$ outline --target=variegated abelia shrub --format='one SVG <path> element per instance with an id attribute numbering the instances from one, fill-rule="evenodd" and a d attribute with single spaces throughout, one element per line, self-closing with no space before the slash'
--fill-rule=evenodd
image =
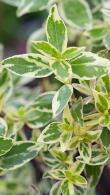
<path id="1" fill-rule="evenodd" d="M 67 47 L 68 41 L 68 34 L 67 29 L 63 21 L 59 15 L 56 4 L 51 8 L 46 25 L 46 33 L 47 41 L 33 41 L 31 47 L 33 52 L 26 54 L 13 56 L 1 61 L 0 74 L 0 111 L 1 115 L 0 122 L 0 169 L 2 174 L 6 173 L 9 171 L 19 168 L 34 158 L 39 158 L 43 166 L 44 173 L 43 178 L 50 181 L 50 195 L 82 195 L 95 194 L 95 188 L 103 170 L 104 165 L 109 164 L 110 158 L 110 60 L 102 57 L 102 53 L 96 54 L 87 50 L 85 47 Z M 35 91 L 34 98 L 31 98 L 31 93 L 22 91 L 22 95 L 26 98 L 18 98 L 21 84 L 25 84 L 24 78 L 44 78 L 53 75 L 57 79 L 61 87 L 56 91 L 49 91 L 37 96 Z M 83 15 L 85 20 L 84 24 L 76 18 L 74 25 L 71 21 L 71 15 L 67 10 L 69 1 L 64 0 L 63 8 L 70 24 L 81 27 L 85 29 L 90 28 L 92 17 L 88 6 L 80 1 L 73 1 L 74 6 L 76 6 L 76 2 L 81 6 L 87 8 Z M 24 125 L 26 125 L 35 133 L 30 140 L 27 140 L 23 130 Z M 95 39 L 103 38 L 102 37 L 103 32 L 100 36 L 95 37 L 95 30 L 100 33 L 102 29 L 98 28 L 99 29 L 88 30 L 88 35 L 93 34 Z M 18 12 L 20 16 L 25 13 L 27 9 L 24 9 L 25 2 L 24 0 Z M 78 98 L 76 95 L 76 91 L 80 94 Z M 41 1 L 41 3 L 46 4 L 46 1 Z M 16 96 L 11 94 L 16 92 Z M 104 41 L 107 42 L 107 36 Z M 23 78 L 19 81 L 19 77 Z M 17 6 L 17 0 L 15 4 Z"/>

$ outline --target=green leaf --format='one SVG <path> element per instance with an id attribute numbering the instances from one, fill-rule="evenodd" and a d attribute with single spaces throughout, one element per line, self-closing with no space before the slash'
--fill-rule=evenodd
<path id="1" fill-rule="evenodd" d="M 86 165 L 86 170 L 87 178 L 91 179 L 90 180 L 90 187 L 95 187 L 97 184 L 101 176 L 101 175 L 103 168 L 100 166 L 94 166 Z"/>
<path id="2" fill-rule="evenodd" d="M 64 152 L 63 152 L 59 149 L 58 148 L 54 148 L 50 150 L 51 155 L 56 159 L 61 162 L 66 162 L 68 159 L 68 155 Z M 71 161 L 70 158 L 69 160 Z"/>
<path id="3" fill-rule="evenodd" d="M 104 146 L 104 147 L 108 148 L 110 145 L 110 130 L 108 128 L 104 127 L 102 131 L 101 138 L 102 143 Z"/>
<path id="4" fill-rule="evenodd" d="M 2 65 L 3 63 L 4 67 L 6 67 L 11 71 L 16 74 L 22 76 L 27 76 L 39 78 L 46 77 L 52 74 L 52 72 L 49 67 L 48 59 L 45 57 L 41 55 L 33 54 L 24 54 L 22 55 L 17 55 L 6 59 L 2 61 Z"/>
<path id="5" fill-rule="evenodd" d="M 80 79 L 78 80 L 82 79 L 87 80 L 94 79 L 98 77 L 105 76 L 110 70 L 110 62 L 109 60 L 98 56 L 98 55 L 91 52 L 82 52 L 84 53 L 77 58 L 69 61 L 69 63 L 70 63 L 72 67 L 73 77 Z"/>
<path id="6" fill-rule="evenodd" d="M 67 180 L 64 180 L 61 184 L 61 191 L 63 195 L 74 195 L 74 188 L 72 183 Z"/>
<path id="7" fill-rule="evenodd" d="M 96 109 L 100 112 L 103 113 L 106 111 L 108 111 L 109 107 L 108 101 L 106 97 L 105 98 L 105 94 L 101 93 L 98 92 L 94 90 L 93 93 L 95 100 Z"/>
<path id="8" fill-rule="evenodd" d="M 36 156 L 37 156 L 37 145 L 35 143 L 31 142 L 19 142 L 15 144 L 7 154 L 3 156 L 0 160 L 0 168 L 4 170 L 12 170 L 18 168 L 22 166 L 31 160 Z"/>
<path id="9" fill-rule="evenodd" d="M 73 91 L 72 86 L 68 84 L 69 85 L 63 85 L 56 93 L 53 99 L 52 104 L 52 108 L 54 116 L 54 117 L 60 114 L 68 103 L 72 95 Z"/>
<path id="10" fill-rule="evenodd" d="M 62 56 L 63 56 L 65 60 L 70 60 L 75 58 L 82 54 L 82 52 L 86 49 L 83 47 L 69 47 L 71 48 L 67 48 L 62 54 Z"/>
<path id="11" fill-rule="evenodd" d="M 71 126 L 73 124 L 74 120 L 71 113 L 69 106 L 68 105 L 64 108 L 63 115 L 63 122 L 68 125 L 70 124 Z"/>
<path id="12" fill-rule="evenodd" d="M 90 144 L 81 142 L 79 146 L 79 151 L 80 155 L 83 159 L 85 163 L 88 163 L 90 161 L 92 153 L 91 149 L 91 145 Z"/>
<path id="13" fill-rule="evenodd" d="M 107 76 L 102 77 L 102 79 L 104 87 L 108 94 L 110 94 L 110 79 L 109 75 L 105 75 Z"/>
<path id="14" fill-rule="evenodd" d="M 75 175 L 74 178 L 74 184 L 78 186 L 85 185 L 87 185 L 87 181 L 86 180 L 83 176 L 79 175 Z"/>
<path id="15" fill-rule="evenodd" d="M 69 145 L 72 137 L 72 132 L 67 132 L 63 131 L 62 135 L 61 133 L 60 141 L 61 151 L 63 152 L 67 150 L 68 150 Z"/>
<path id="16" fill-rule="evenodd" d="M 13 140 L 9 138 L 7 138 L 0 136 L 0 156 L 1 156 L 7 153 L 8 152 L 9 152 L 13 145 Z"/>
<path id="17" fill-rule="evenodd" d="M 52 144 L 58 142 L 60 138 L 61 132 L 60 127 L 59 129 L 59 124 L 61 123 L 54 123 L 56 122 L 49 124 L 42 132 L 38 139 L 38 142 L 44 142 L 42 143 Z"/>
<path id="18" fill-rule="evenodd" d="M 90 165 L 94 166 L 101 165 L 105 164 L 108 160 L 110 158 L 108 156 L 105 152 L 101 151 L 99 148 L 97 149 L 92 150 L 92 156 L 90 161 L 89 164 Z"/>
<path id="19" fill-rule="evenodd" d="M 64 179 L 64 175 L 62 170 L 58 169 L 53 169 L 44 173 L 43 178 L 49 178 L 53 179 L 60 180 Z"/>
<path id="20" fill-rule="evenodd" d="M 39 0 L 41 1 L 37 0 L 30 0 L 32 1 L 28 0 L 22 0 L 22 1 L 17 11 L 17 14 L 19 17 L 27 13 L 35 12 L 40 11 L 46 8 L 47 8 L 48 4 L 48 0 Z"/>
<path id="21" fill-rule="evenodd" d="M 105 164 L 108 160 L 108 156 L 103 154 L 101 154 L 91 159 L 91 161 L 87 164 L 94 166 L 101 165 Z"/>
<path id="22" fill-rule="evenodd" d="M 55 48 L 50 44 L 48 42 L 42 41 L 33 41 L 32 44 L 32 46 L 36 52 L 37 52 L 48 57 L 51 57 L 56 58 L 60 56 L 60 53 L 55 49 L 57 48 Z"/>
<path id="23" fill-rule="evenodd" d="M 110 49 L 110 33 L 106 35 L 105 36 L 103 40 L 104 45 L 109 51 Z"/>
<path id="24" fill-rule="evenodd" d="M 18 7 L 22 1 L 23 0 L 15 0 L 17 1 L 13 0 L 0 0 L 0 2 L 3 2 L 8 4 L 12 6 Z"/>
<path id="25" fill-rule="evenodd" d="M 87 183 L 86 179 L 82 176 L 78 174 L 73 173 L 71 169 L 70 170 L 66 170 L 65 173 L 66 180 L 67 179 L 72 183 L 79 186 L 82 185 L 87 184 Z"/>
<path id="26" fill-rule="evenodd" d="M 66 61 L 55 61 L 51 64 L 52 70 L 56 76 L 56 80 L 57 79 L 64 83 L 70 83 L 72 76 L 72 72 L 71 65 Z"/>
<path id="27" fill-rule="evenodd" d="M 0 118 L 0 136 L 2 136 L 6 135 L 7 129 L 8 129 L 6 121 L 4 119 Z"/>
<path id="28" fill-rule="evenodd" d="M 103 16 L 105 22 L 109 24 L 110 24 L 110 10 L 106 8 L 102 8 L 104 9 L 101 9 Z"/>
<path id="29" fill-rule="evenodd" d="M 86 29 L 86 30 L 91 28 L 92 26 L 92 14 L 90 9 L 89 6 L 85 0 L 81 1 L 83 0 L 70 0 L 66 1 L 68 0 L 63 0 L 61 5 L 63 10 L 63 13 L 62 13 L 64 16 L 65 22 L 71 26 L 74 27 L 81 29 Z"/>
<path id="30" fill-rule="evenodd" d="M 104 35 L 105 35 L 107 30 L 106 27 L 101 25 L 102 26 L 97 26 L 92 29 L 88 32 L 90 36 L 90 38 L 94 41 L 98 41 L 103 39 Z"/>
<path id="31" fill-rule="evenodd" d="M 75 121 L 81 125 L 82 127 L 83 125 L 83 108 L 82 99 L 80 98 L 75 104 L 74 102 L 71 108 L 71 113 Z"/>
<path id="32" fill-rule="evenodd" d="M 71 168 L 72 172 L 74 172 L 76 174 L 81 174 L 83 172 L 85 165 L 85 164 L 77 160 L 77 161 L 74 162 Z"/>
<path id="33" fill-rule="evenodd" d="M 50 191 L 50 195 L 60 195 L 61 194 L 60 191 L 60 182 L 56 182 L 58 183 L 55 183 L 52 187 Z"/>
<path id="34" fill-rule="evenodd" d="M 52 109 L 52 102 L 55 92 L 46 92 L 48 93 L 44 93 L 38 96 L 29 107 L 27 107 L 26 117 L 28 122 L 28 125 L 33 128 L 40 128 L 46 125 L 51 121 L 53 116 Z"/>
<path id="35" fill-rule="evenodd" d="M 12 92 L 12 87 L 13 89 L 12 82 L 12 78 L 8 70 L 4 69 L 3 68 L 0 72 L 0 109 L 2 107 L 2 103 L 6 103 L 4 102 L 7 101 L 9 98 Z"/>
<path id="36" fill-rule="evenodd" d="M 84 136 L 84 140 L 88 142 L 91 142 L 95 141 L 100 138 L 102 131 L 103 130 L 95 130 L 93 131 L 87 131 L 85 135 Z"/>
<path id="37" fill-rule="evenodd" d="M 67 45 L 67 30 L 65 25 L 61 19 L 58 13 L 58 11 L 56 5 L 54 5 L 51 10 L 47 21 L 47 36 L 48 42 L 49 42 L 54 46 L 60 51 L 62 51 L 66 49 Z"/>

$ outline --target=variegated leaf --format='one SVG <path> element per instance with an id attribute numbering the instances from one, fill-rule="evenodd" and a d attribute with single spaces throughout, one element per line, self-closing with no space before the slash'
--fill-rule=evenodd
<path id="1" fill-rule="evenodd" d="M 37 145 L 35 143 L 31 142 L 19 142 L 15 143 L 9 152 L 3 156 L 0 160 L 0 168 L 4 170 L 12 170 L 18 168 L 22 166 L 31 160 L 36 156 L 37 156 L 38 151 L 37 150 Z"/>
<path id="2" fill-rule="evenodd" d="M 47 38 L 49 42 L 53 45 L 60 51 L 62 51 L 66 49 L 67 45 L 67 30 L 65 25 L 61 19 L 58 12 L 56 5 L 54 5 L 51 10 L 50 13 L 50 14 L 47 21 Z"/>
<path id="3" fill-rule="evenodd" d="M 110 145 L 110 130 L 108 128 L 104 127 L 102 131 L 101 138 L 102 143 L 105 148 L 108 148 Z"/>
<path id="4" fill-rule="evenodd" d="M 83 159 L 85 163 L 89 163 L 89 162 L 91 158 L 92 153 L 91 146 L 90 144 L 81 142 L 79 146 L 79 152 L 82 159 L 83 157 Z"/>
<path id="5" fill-rule="evenodd" d="M 2 106 L 2 103 L 6 103 L 4 102 L 7 101 L 12 93 L 13 86 L 12 83 L 12 78 L 10 72 L 4 68 L 4 70 L 3 68 L 0 72 L 0 110 Z"/>
<path id="6" fill-rule="evenodd" d="M 86 179 L 82 176 L 78 174 L 76 174 L 73 172 L 72 172 L 71 168 L 70 170 L 65 170 L 65 175 L 66 179 L 67 179 L 72 183 L 79 186 L 82 185 L 88 184 L 87 183 Z"/>
<path id="7" fill-rule="evenodd" d="M 72 86 L 68 84 L 69 85 L 63 85 L 56 93 L 53 99 L 52 104 L 52 108 L 54 117 L 60 114 L 68 103 L 72 95 L 73 91 L 73 90 Z"/>
<path id="8" fill-rule="evenodd" d="M 34 50 L 35 52 L 36 50 L 36 52 L 48 57 L 51 57 L 56 58 L 56 59 L 60 57 L 60 52 L 58 52 L 56 48 L 47 42 L 43 41 L 34 41 L 32 42 L 32 46 Z"/>
<path id="9" fill-rule="evenodd" d="M 105 164 L 108 160 L 109 159 L 108 155 L 104 152 L 102 152 L 98 147 L 97 149 L 93 149 L 92 151 L 92 155 L 91 159 L 89 163 L 89 165 L 98 166 L 96 165 L 101 165 Z"/>
<path id="10" fill-rule="evenodd" d="M 11 149 L 13 145 L 13 140 L 10 138 L 8 138 L 0 136 L 0 156 L 4 155 L 11 150 Z"/>
<path id="11" fill-rule="evenodd" d="M 77 161 L 74 162 L 71 168 L 72 172 L 73 172 L 77 174 L 81 174 L 83 172 L 85 165 L 85 164 L 77 160 Z"/>
<path id="12" fill-rule="evenodd" d="M 61 130 L 59 127 L 59 124 L 61 123 L 54 123 L 56 122 L 52 123 L 45 128 L 40 135 L 38 139 L 38 142 L 44 142 L 42 143 L 52 144 L 58 142 L 60 140 Z"/>
<path id="13" fill-rule="evenodd" d="M 94 79 L 98 77 L 104 76 L 110 72 L 110 62 L 109 60 L 98 56 L 98 55 L 91 52 L 83 52 L 83 54 L 77 58 L 69 61 L 69 63 L 70 63 L 72 67 L 73 77 L 78 78 L 80 81 L 80 79 L 87 80 Z"/>
<path id="14" fill-rule="evenodd" d="M 92 131 L 87 131 L 85 135 L 84 136 L 84 140 L 88 142 L 92 142 L 100 138 L 102 131 L 103 130 L 96 130 Z"/>
<path id="15" fill-rule="evenodd" d="M 60 191 L 60 182 L 56 182 L 58 183 L 55 183 L 52 187 L 50 191 L 50 195 L 57 195 L 55 194 L 59 195 L 61 194 Z"/>
<path id="16" fill-rule="evenodd" d="M 83 176 L 79 175 L 75 175 L 74 178 L 74 184 L 78 186 L 85 185 L 87 185 L 87 181 Z"/>
<path id="17" fill-rule="evenodd" d="M 15 0 L 17 1 L 11 0 L 0 0 L 1 2 L 6 3 L 12 6 L 18 7 L 19 5 L 22 1 L 23 0 Z"/>
<path id="18" fill-rule="evenodd" d="M 35 12 L 40 11 L 46 8 L 47 8 L 48 4 L 48 0 L 39 0 L 41 1 L 37 0 L 30 0 L 32 1 L 28 0 L 22 0 L 18 8 L 17 13 L 17 14 L 19 17 L 27 13 Z"/>
<path id="19" fill-rule="evenodd" d="M 104 87 L 108 94 L 110 94 L 110 76 L 108 75 L 104 76 L 106 77 L 102 77 L 102 79 Z"/>
<path id="20" fill-rule="evenodd" d="M 61 184 L 61 191 L 63 195 L 73 195 L 74 193 L 74 188 L 72 183 L 65 179 Z"/>
<path id="21" fill-rule="evenodd" d="M 8 58 L 2 61 L 2 65 L 7 68 L 14 73 L 21 76 L 27 76 L 39 78 L 46 77 L 52 74 L 52 70 L 49 67 L 49 63 L 47 58 L 39 54 L 21 54 L 23 55 L 18 55 L 11 57 Z"/>
<path id="22" fill-rule="evenodd" d="M 51 121 L 53 116 L 52 109 L 52 102 L 55 92 L 46 92 L 48 93 L 44 93 L 38 96 L 28 108 L 27 106 L 27 111 L 26 116 L 28 123 L 29 126 L 33 128 L 40 128 L 46 125 Z"/>
<path id="23" fill-rule="evenodd" d="M 4 119 L 0 118 L 0 136 L 2 136 L 6 135 L 6 134 L 8 127 L 6 121 Z"/>
<path id="24" fill-rule="evenodd" d="M 71 112 L 68 105 L 64 108 L 63 115 L 63 120 L 65 124 L 69 124 L 72 125 L 74 121 L 73 117 L 72 116 Z"/>
<path id="25" fill-rule="evenodd" d="M 96 108 L 99 112 L 104 113 L 106 111 L 108 111 L 109 107 L 108 99 L 106 98 L 105 94 L 98 92 L 94 90 L 93 93 L 95 101 Z"/>
<path id="26" fill-rule="evenodd" d="M 56 76 L 56 80 L 57 79 L 62 82 L 65 83 L 70 83 L 70 82 L 72 78 L 72 71 L 71 66 L 68 62 L 63 60 L 64 61 L 54 61 L 51 65 L 52 70 Z"/>
<path id="27" fill-rule="evenodd" d="M 75 121 L 81 125 L 82 127 L 83 125 L 83 103 L 81 97 L 77 102 L 73 103 L 71 109 L 71 113 Z"/>
<path id="28" fill-rule="evenodd" d="M 70 0 L 66 1 L 68 0 L 64 0 L 62 1 L 61 2 L 61 6 L 63 6 L 59 9 L 63 9 L 63 13 L 65 22 L 71 26 L 74 27 L 81 29 L 86 29 L 86 30 L 91 28 L 92 24 L 92 14 L 88 4 L 85 0 L 81 1 L 83 0 Z"/>
<path id="29" fill-rule="evenodd" d="M 59 180 L 63 180 L 64 178 L 64 174 L 62 170 L 58 169 L 53 169 L 44 173 L 43 178 L 49 178 Z"/>
<path id="30" fill-rule="evenodd" d="M 81 55 L 82 53 L 85 49 L 84 47 L 69 47 L 71 48 L 67 48 L 62 54 L 62 56 L 63 56 L 65 60 L 70 60 L 75 58 Z"/>

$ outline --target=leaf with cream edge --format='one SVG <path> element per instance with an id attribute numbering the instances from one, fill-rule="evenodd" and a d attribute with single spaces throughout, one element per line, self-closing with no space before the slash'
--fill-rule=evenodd
<path id="1" fill-rule="evenodd" d="M 60 114 L 68 103 L 72 95 L 73 91 L 73 90 L 72 86 L 68 84 L 69 85 L 63 85 L 56 93 L 53 99 L 52 104 L 52 108 L 54 117 L 55 117 Z"/>
<path id="2" fill-rule="evenodd" d="M 93 97 L 94 95 L 96 110 L 97 108 L 98 112 L 105 113 L 103 112 L 108 111 L 109 107 L 109 103 L 107 98 L 106 98 L 105 94 L 98 92 L 95 90 L 93 90 Z"/>
<path id="3" fill-rule="evenodd" d="M 90 142 L 96 141 L 96 140 L 100 138 L 102 131 L 103 130 L 96 130 L 92 131 L 92 129 L 90 132 L 90 130 L 86 132 L 83 138 L 84 138 L 85 141 Z"/>
<path id="4" fill-rule="evenodd" d="M 12 72 L 20 76 L 28 76 L 38 78 L 46 77 L 51 75 L 52 74 L 52 70 L 49 67 L 49 63 L 47 58 L 39 54 L 21 54 L 23 55 L 18 55 L 11 57 L 8 58 L 2 61 L 2 65 Z"/>
<path id="5" fill-rule="evenodd" d="M 52 187 L 50 191 L 50 195 L 57 195 L 55 194 L 60 195 L 61 194 L 60 189 L 60 182 L 56 182 L 58 183 L 55 183 Z"/>
<path id="6" fill-rule="evenodd" d="M 52 44 L 54 46 L 60 51 L 64 51 L 66 49 L 67 45 L 67 31 L 66 27 L 64 23 L 61 19 L 58 12 L 57 7 L 55 4 L 51 9 L 47 22 L 47 36 L 48 42 Z"/>
<path id="7" fill-rule="evenodd" d="M 27 107 L 26 117 L 28 122 L 26 123 L 32 128 L 40 128 L 46 125 L 51 121 L 53 117 L 52 108 L 52 102 L 55 92 L 47 92 L 45 93 L 44 93 L 40 95 L 33 101 L 31 105 Z"/>
<path id="8" fill-rule="evenodd" d="M 22 166 L 37 156 L 38 150 L 37 146 L 34 142 L 30 142 L 26 141 L 28 142 L 18 142 L 14 144 L 14 145 L 8 153 L 2 157 L 1 156 L 0 163 L 0 168 L 4 170 L 13 170 L 18 168 Z"/>
<path id="9" fill-rule="evenodd" d="M 57 79 L 63 83 L 67 83 L 66 84 L 71 82 L 72 76 L 72 71 L 71 66 L 68 62 L 63 60 L 64 61 L 55 61 L 52 63 L 51 64 L 52 71 L 53 71 L 56 76 L 56 80 Z"/>
<path id="10" fill-rule="evenodd" d="M 13 140 L 10 138 L 8 138 L 0 136 L 0 156 L 4 155 L 11 150 L 11 149 L 13 145 Z"/>
<path id="11" fill-rule="evenodd" d="M 91 145 L 90 144 L 81 142 L 78 149 L 79 149 L 80 156 L 82 157 L 85 163 L 88 163 L 90 161 L 92 153 Z"/>
<path id="12" fill-rule="evenodd" d="M 87 184 L 87 182 L 85 178 L 79 174 L 77 174 L 73 172 L 72 171 L 70 168 L 69 170 L 65 170 L 65 176 L 68 181 L 78 186 Z"/>
<path id="13" fill-rule="evenodd" d="M 32 44 L 32 46 L 34 50 L 35 51 L 39 53 L 40 53 L 45 56 L 50 57 L 56 58 L 56 59 L 60 57 L 60 52 L 58 52 L 56 48 L 47 42 L 45 41 L 33 41 Z"/>
<path id="14" fill-rule="evenodd" d="M 42 143 L 43 142 L 44 143 L 51 144 L 59 142 L 61 133 L 61 130 L 59 126 L 60 123 L 56 123 L 54 122 L 50 124 L 43 130 L 38 139 L 38 143 Z"/>
<path id="15" fill-rule="evenodd" d="M 2 103 L 5 103 L 5 101 L 7 101 L 12 93 L 13 86 L 12 81 L 12 77 L 9 71 L 1 66 L 2 68 L 0 72 L 0 110 L 2 106 Z M 3 102 L 2 101 L 3 99 Z"/>
<path id="16" fill-rule="evenodd" d="M 83 105 L 82 98 L 79 99 L 79 100 L 72 105 L 71 109 L 71 113 L 75 121 L 81 125 L 82 127 L 83 125 Z"/>
<path id="17" fill-rule="evenodd" d="M 79 56 L 79 57 L 75 59 L 69 60 L 69 62 L 71 65 L 73 74 L 73 78 L 78 78 L 80 81 L 81 79 L 85 80 L 96 79 L 94 78 L 101 77 L 107 75 L 110 71 L 110 62 L 109 60 L 98 56 L 98 55 L 91 52 L 83 52 L 83 54 Z"/>
<path id="18" fill-rule="evenodd" d="M 0 136 L 2 136 L 6 135 L 6 134 L 8 127 L 6 121 L 4 119 L 0 118 Z"/>
<path id="19" fill-rule="evenodd" d="M 84 47 L 70 47 L 66 49 L 62 54 L 63 58 L 66 60 L 70 60 L 77 57 L 83 53 L 85 49 Z"/>
<path id="20" fill-rule="evenodd" d="M 74 188 L 72 183 L 65 179 L 65 180 L 62 181 L 61 186 L 61 191 L 63 195 L 73 195 L 74 193 Z"/>
<path id="21" fill-rule="evenodd" d="M 102 131 L 101 137 L 101 141 L 104 147 L 106 148 L 110 147 L 110 130 L 106 127 L 104 127 Z"/>
<path id="22" fill-rule="evenodd" d="M 72 172 L 75 172 L 77 174 L 81 174 L 83 172 L 85 165 L 85 164 L 77 160 L 78 161 L 76 161 L 73 163 L 71 168 Z"/>
<path id="23" fill-rule="evenodd" d="M 91 158 L 89 162 L 86 162 L 86 164 L 93 166 L 104 165 L 109 159 L 109 155 L 104 151 L 103 151 L 99 148 L 93 148 L 92 150 L 92 154 Z M 82 161 L 80 162 L 85 163 L 84 159 L 80 156 L 76 157 L 76 159 Z"/>
<path id="24" fill-rule="evenodd" d="M 0 0 L 0 2 L 6 3 L 12 6 L 18 7 L 23 0 L 15 0 L 17 1 L 11 0 Z"/>
<path id="25" fill-rule="evenodd" d="M 88 4 L 85 0 L 81 1 L 83 0 L 76 0 L 78 1 L 74 0 L 62 0 L 60 4 L 61 7 L 59 8 L 62 10 L 62 14 L 66 23 L 73 27 L 75 27 L 81 29 L 81 30 L 84 29 L 86 30 L 91 29 L 92 25 L 92 14 Z"/>
<path id="26" fill-rule="evenodd" d="M 18 8 L 17 12 L 17 16 L 20 16 L 18 17 L 22 16 L 27 13 L 35 12 L 40 11 L 48 7 L 48 2 L 50 1 L 46 0 L 39 0 L 41 1 L 37 0 L 30 0 L 32 1 L 28 0 L 22 0 Z"/>

